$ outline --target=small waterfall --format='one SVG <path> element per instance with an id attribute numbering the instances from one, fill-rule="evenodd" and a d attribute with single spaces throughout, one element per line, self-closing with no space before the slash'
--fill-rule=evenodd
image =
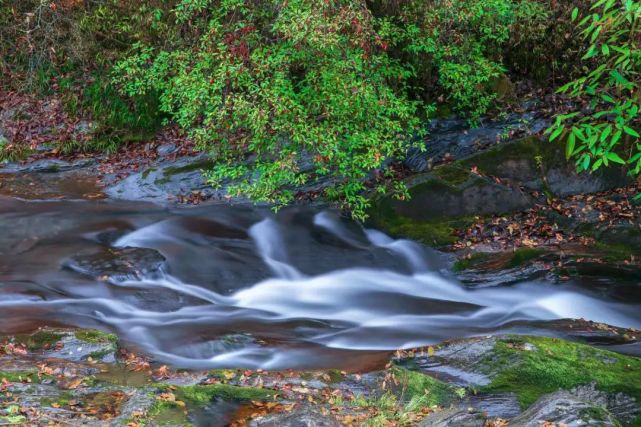
<path id="1" fill-rule="evenodd" d="M 277 277 L 292 280 L 300 278 L 304 276 L 294 267 L 287 263 L 287 258 L 286 249 L 277 225 L 274 220 L 267 218 L 250 227 L 249 234 L 255 243 L 259 253 L 265 262 L 271 269 Z"/>
<path id="2" fill-rule="evenodd" d="M 409 240 L 395 240 L 377 230 L 367 229 L 365 231 L 368 238 L 375 246 L 386 248 L 397 253 L 406 259 L 408 263 L 412 268 L 415 273 L 428 271 L 428 266 L 425 260 L 426 258 L 425 253 L 422 247 L 416 243 Z"/>

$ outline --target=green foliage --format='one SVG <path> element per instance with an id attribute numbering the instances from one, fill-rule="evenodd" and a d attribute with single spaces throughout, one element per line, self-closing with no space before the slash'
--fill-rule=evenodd
<path id="1" fill-rule="evenodd" d="M 187 47 L 159 50 L 139 44 L 133 54 L 115 67 L 115 79 L 129 95 L 143 95 L 155 90 L 161 94 L 161 110 L 173 116 L 218 163 L 208 174 L 209 182 L 218 187 L 231 178 L 236 181 L 227 188 L 234 195 L 246 195 L 255 200 L 283 204 L 293 201 L 295 187 L 322 179 L 331 179 L 334 184 L 328 194 L 350 207 L 356 217 L 364 217 L 367 202 L 362 194 L 366 189 L 364 181 L 374 171 L 384 167 L 386 160 L 403 155 L 410 137 L 418 128 L 417 104 L 406 97 L 405 83 L 411 72 L 388 55 L 377 27 L 378 23 L 360 1 L 315 2 L 307 0 L 253 4 L 237 1 L 206 1 L 182 0 L 176 10 L 176 19 L 192 32 L 203 33 L 197 42 Z"/>
<path id="2" fill-rule="evenodd" d="M 594 171 L 611 163 L 628 166 L 632 174 L 639 174 L 641 170 L 641 152 L 640 135 L 641 123 L 639 119 L 641 79 L 639 72 L 641 65 L 641 51 L 639 47 L 641 11 L 641 1 L 598 0 L 593 5 L 589 14 L 580 18 L 578 8 L 572 12 L 572 18 L 577 21 L 588 46 L 582 59 L 589 68 L 589 73 L 561 87 L 558 91 L 577 99 L 588 99 L 590 109 L 558 115 L 554 124 L 547 130 L 551 142 L 562 137 L 566 137 L 566 158 L 575 158 L 578 171 Z"/>
<path id="3" fill-rule="evenodd" d="M 541 12 L 532 1 L 515 2 L 511 0 L 476 0 L 460 2 L 446 0 L 426 1 L 413 1 L 399 14 L 400 28 L 396 28 L 392 34 L 403 41 L 403 50 L 409 63 L 417 70 L 418 83 L 424 85 L 423 90 L 429 90 L 435 74 L 443 93 L 458 111 L 467 113 L 472 121 L 476 121 L 493 105 L 496 95 L 491 86 L 492 81 L 500 76 L 506 71 L 501 62 L 502 50 L 510 36 L 512 27 L 520 22 L 540 17 Z"/>
<path id="4" fill-rule="evenodd" d="M 353 400 L 349 401 L 349 405 L 361 410 L 366 409 L 377 415 L 369 417 L 365 425 L 373 427 L 395 425 L 411 425 L 415 424 L 417 414 L 421 413 L 424 409 L 447 405 L 458 397 L 463 397 L 465 390 L 461 388 L 456 388 L 424 374 L 398 367 L 394 367 L 391 372 L 396 384 L 394 392 L 390 391 L 374 396 L 357 395 Z M 330 402 L 334 405 L 343 403 L 341 399 L 337 399 Z"/>
<path id="5" fill-rule="evenodd" d="M 98 76 L 94 81 L 85 88 L 82 94 L 82 108 L 97 120 L 99 128 L 94 132 L 97 137 L 96 148 L 100 148 L 101 141 L 117 145 L 121 143 L 144 138 L 151 135 L 160 128 L 164 118 L 159 109 L 158 98 L 153 92 L 127 99 L 120 94 L 109 81 L 109 79 Z"/>

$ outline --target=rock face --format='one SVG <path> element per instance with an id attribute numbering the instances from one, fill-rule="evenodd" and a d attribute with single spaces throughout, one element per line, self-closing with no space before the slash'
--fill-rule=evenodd
<path id="1" fill-rule="evenodd" d="M 430 170 L 432 165 L 438 164 L 450 157 L 458 160 L 467 158 L 481 151 L 502 143 L 513 134 L 537 134 L 550 125 L 550 120 L 536 113 L 538 107 L 536 103 L 526 104 L 523 112 L 510 114 L 504 119 L 495 121 L 485 120 L 477 127 L 472 128 L 467 120 L 456 118 L 434 119 L 428 127 L 429 134 L 422 150 L 414 148 L 410 150 L 404 163 L 410 169 L 415 172 L 426 172 Z"/>
<path id="2" fill-rule="evenodd" d="M 603 394 L 592 389 L 592 392 L 584 392 L 579 394 L 566 391 L 561 391 L 542 397 L 529 409 L 509 423 L 509 427 L 538 427 L 549 422 L 558 425 L 564 425 L 569 427 L 590 426 L 616 427 L 621 425 L 618 421 L 600 401 L 604 399 Z"/>
<path id="3" fill-rule="evenodd" d="M 109 248 L 94 254 L 86 254 L 76 255 L 64 263 L 64 267 L 72 270 L 84 275 L 103 280 L 115 281 L 138 280 L 146 276 L 160 273 L 161 270 L 165 264 L 165 258 L 158 252 L 152 249 L 127 247 L 125 248 Z"/>
<path id="4" fill-rule="evenodd" d="M 338 427 L 341 425 L 332 415 L 323 415 L 318 409 L 307 406 L 290 413 L 286 413 L 276 414 L 261 418 L 253 421 L 249 426 L 256 427 Z"/>
<path id="5" fill-rule="evenodd" d="M 508 426 L 523 427 L 539 427 L 547 422 L 557 425 L 580 426 L 608 426 L 633 425 L 641 413 L 641 406 L 634 397 L 619 391 L 628 388 L 628 382 L 634 382 L 639 374 L 634 372 L 641 367 L 637 359 L 597 350 L 587 346 L 548 338 L 500 336 L 474 338 L 446 343 L 426 353 L 415 353 L 411 359 L 400 359 L 397 363 L 451 384 L 464 387 L 469 391 L 466 396 L 440 411 L 428 415 L 421 423 L 422 427 L 435 426 L 446 427 L 451 426 L 484 427 L 488 421 L 498 419 L 509 420 Z M 558 378 L 565 369 L 585 373 L 576 377 L 576 384 Z M 608 392 L 603 391 L 610 380 L 605 378 L 618 378 L 619 383 Z M 581 325 L 568 325 L 570 332 Z M 636 396 L 637 391 L 629 389 Z"/>
<path id="6" fill-rule="evenodd" d="M 412 198 L 408 201 L 391 201 L 392 208 L 396 214 L 415 220 L 431 219 L 454 216 L 482 215 L 521 210 L 526 209 L 534 203 L 531 197 L 517 187 L 499 184 L 486 177 L 473 176 L 458 185 L 454 185 L 440 178 L 429 174 L 420 176 L 409 182 Z"/>
<path id="7" fill-rule="evenodd" d="M 417 223 L 431 223 L 469 216 L 501 214 L 525 210 L 545 200 L 545 195 L 563 197 L 570 195 L 604 191 L 623 186 L 629 182 L 624 169 L 606 168 L 590 174 L 577 174 L 573 164 L 566 162 L 562 144 L 548 142 L 536 137 L 527 137 L 521 139 L 496 143 L 488 149 L 461 151 L 461 157 L 452 162 L 438 165 L 431 170 L 411 177 L 406 180 L 411 198 L 407 201 L 399 201 L 390 196 L 384 197 L 377 202 L 371 212 L 376 225 L 386 228 L 385 223 L 392 221 L 397 223 L 407 220 Z"/>
<path id="8" fill-rule="evenodd" d="M 216 190 L 207 184 L 203 171 L 211 167 L 211 161 L 208 160 L 206 154 L 195 157 L 187 157 L 171 161 L 161 162 L 145 170 L 131 175 L 118 183 L 108 186 L 104 191 L 111 199 L 150 201 L 162 203 L 167 203 L 170 199 L 183 195 L 189 195 L 195 192 L 207 198 L 213 197 L 219 199 L 225 196 L 226 192 Z M 167 153 L 171 151 L 169 147 L 165 147 L 162 151 Z"/>

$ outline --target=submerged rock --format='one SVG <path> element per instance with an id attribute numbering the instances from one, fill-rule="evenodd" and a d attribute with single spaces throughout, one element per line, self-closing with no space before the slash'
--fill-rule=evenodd
<path id="1" fill-rule="evenodd" d="M 144 248 L 124 247 L 126 248 L 106 248 L 99 253 L 87 254 L 79 254 L 66 261 L 63 266 L 76 272 L 96 279 L 114 281 L 139 280 L 146 276 L 159 274 L 165 265 L 166 259 L 157 251 L 152 249 Z"/>

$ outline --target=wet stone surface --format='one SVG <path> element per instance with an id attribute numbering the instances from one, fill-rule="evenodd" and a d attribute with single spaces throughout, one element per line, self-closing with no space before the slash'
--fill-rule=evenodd
<path id="1" fill-rule="evenodd" d="M 101 280 L 108 280 L 118 282 L 129 280 L 139 280 L 146 276 L 156 275 L 160 274 L 166 260 L 160 253 L 152 249 L 127 247 L 125 248 L 107 248 L 97 254 L 77 255 L 68 260 L 64 263 L 64 267 L 84 275 Z"/>
<path id="2" fill-rule="evenodd" d="M 543 422 L 564 423 L 569 426 L 604 426 L 631 425 L 641 412 L 641 407 L 634 397 L 622 392 L 604 392 L 594 382 L 544 394 L 532 404 L 524 408 L 518 384 L 514 384 L 514 392 L 489 391 L 486 381 L 457 380 L 430 369 L 429 364 L 464 366 L 470 372 L 481 372 L 493 382 L 509 367 L 518 363 L 518 355 L 523 352 L 544 356 L 558 341 L 527 338 L 515 341 L 508 336 L 462 340 L 438 346 L 399 353 L 396 363 L 410 368 L 391 367 L 366 373 L 350 373 L 333 370 L 272 372 L 260 370 L 175 371 L 115 346 L 114 336 L 91 330 L 48 330 L 33 335 L 8 337 L 0 347 L 0 423 L 10 420 L 23 425 L 44 426 L 57 423 L 67 426 L 120 426 L 124 425 L 221 427 L 228 425 L 263 427 L 270 426 L 326 426 L 363 425 L 376 420 L 392 426 L 409 425 L 449 427 L 498 425 L 517 426 L 538 426 Z M 113 356 L 100 362 L 92 357 L 78 358 L 76 353 L 63 349 L 88 344 L 103 345 Z M 505 363 L 498 349 L 499 344 L 515 354 L 514 364 Z M 603 352 L 596 355 L 611 361 L 606 364 L 615 370 L 620 356 Z M 428 398 L 421 407 L 408 410 L 409 401 L 421 395 Z M 638 368 L 633 361 L 630 380 L 634 381 Z M 589 348 L 580 346 L 575 348 L 589 358 Z M 487 365 L 498 360 L 500 366 L 488 370 Z"/>

